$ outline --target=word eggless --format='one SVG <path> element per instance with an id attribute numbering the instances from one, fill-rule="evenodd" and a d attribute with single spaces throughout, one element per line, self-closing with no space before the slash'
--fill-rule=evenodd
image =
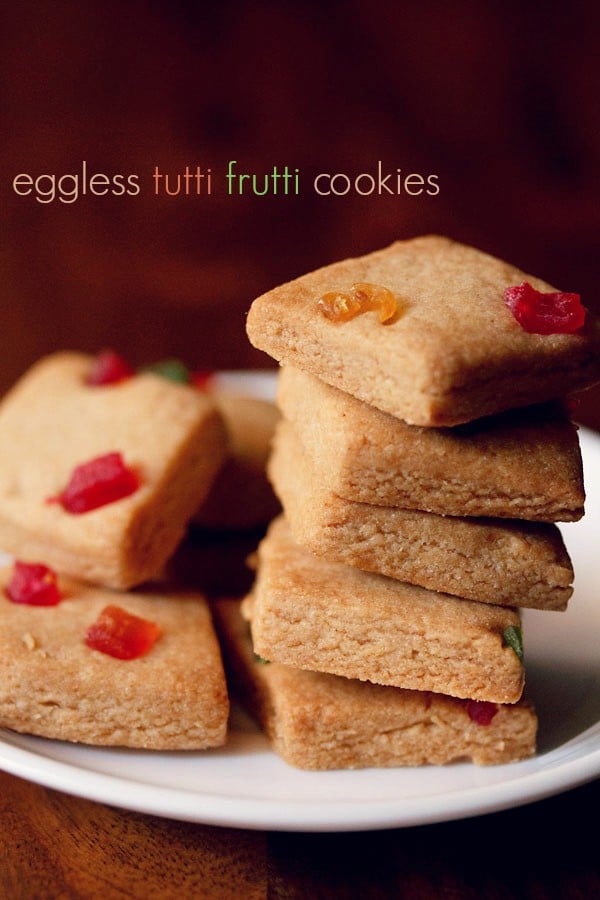
<path id="1" fill-rule="evenodd" d="M 81 196 L 88 194 L 99 197 L 109 194 L 116 196 L 128 195 L 135 196 L 140 193 L 139 175 L 135 174 L 115 174 L 110 176 L 103 173 L 88 174 L 87 162 L 84 160 L 81 165 L 81 171 L 76 174 L 67 173 L 57 177 L 55 174 L 41 174 L 35 177 L 27 173 L 21 173 L 15 176 L 12 183 L 13 191 L 20 196 L 34 196 L 37 202 L 47 205 L 56 199 L 65 204 L 74 203 Z"/>

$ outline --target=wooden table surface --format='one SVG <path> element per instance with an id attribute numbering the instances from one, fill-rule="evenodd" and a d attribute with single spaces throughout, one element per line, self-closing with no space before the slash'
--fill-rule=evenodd
<path id="1" fill-rule="evenodd" d="M 274 833 L 215 827 L 179 822 L 112 808 L 42 787 L 0 772 L 0 897 L 9 900 L 56 898 L 132 897 L 137 898 L 310 898 L 439 898 L 557 898 L 590 898 L 600 896 L 600 861 L 595 824 L 596 804 L 600 804 L 600 782 L 596 781 L 544 800 L 504 812 L 440 824 L 384 831 L 330 834 Z M 600 430 L 600 391 L 590 392 L 580 407 L 579 420 Z"/>
<path id="2" fill-rule="evenodd" d="M 247 831 L 182 823 L 115 809 L 66 795 L 0 774 L 0 895 L 8 900 L 55 898 L 240 898 L 298 898 L 302 900 L 344 900 L 348 898 L 473 898 L 536 898 L 579 898 L 589 900 L 600 895 L 600 880 L 595 812 L 600 798 L 599 781 L 542 802 L 505 812 L 442 824 L 386 831 L 337 834 L 294 834 Z"/>

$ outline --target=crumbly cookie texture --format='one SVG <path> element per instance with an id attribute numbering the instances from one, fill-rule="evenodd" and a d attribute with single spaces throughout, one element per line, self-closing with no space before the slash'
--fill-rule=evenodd
<path id="1" fill-rule="evenodd" d="M 504 289 L 528 280 L 536 290 L 551 291 L 550 285 L 476 249 L 435 235 L 397 242 L 378 252 L 332 264 L 267 292 L 253 302 L 246 322 L 251 343 L 281 362 L 291 364 L 360 399 L 411 424 L 426 426 L 455 425 L 501 411 L 550 399 L 571 390 L 585 388 L 600 380 L 600 323 L 588 316 L 584 329 L 578 334 L 540 335 L 525 333 L 503 301 Z M 388 325 L 380 322 L 376 312 L 364 313 L 345 323 L 332 322 L 322 315 L 317 302 L 328 292 L 347 292 L 355 283 L 370 283 L 388 288 L 396 296 L 400 310 Z"/>
<path id="2" fill-rule="evenodd" d="M 506 763 L 530 757 L 535 751 L 537 720 L 533 706 L 525 699 L 514 705 L 499 705 L 489 725 L 478 725 L 469 715 L 467 702 L 443 695 L 372 684 L 328 674 L 305 671 L 276 662 L 260 663 L 254 655 L 247 624 L 240 614 L 238 600 L 218 600 L 214 607 L 215 622 L 221 639 L 228 673 L 233 686 L 264 730 L 275 751 L 288 763 L 303 769 L 323 770 L 444 764 L 465 758 L 481 765 Z"/>
<path id="3" fill-rule="evenodd" d="M 202 505 L 194 517 L 194 523 L 206 528 L 229 530 L 246 530 L 266 524 L 281 510 L 266 475 L 266 465 L 274 430 L 280 414 L 275 404 L 262 399 L 223 391 L 215 391 L 211 395 L 224 420 L 229 438 L 229 448 L 227 458 Z"/>
<path id="4" fill-rule="evenodd" d="M 160 750 L 204 749 L 225 743 L 229 704 L 219 648 L 206 602 L 201 595 L 171 591 L 155 586 L 144 592 L 115 593 L 62 577 L 58 581 L 65 598 L 55 607 L 38 607 L 14 604 L 3 594 L 12 569 L 0 571 L 0 726 L 49 738 L 98 745 L 121 746 Z M 130 660 L 120 660 L 88 647 L 84 642 L 86 631 L 106 605 L 112 604 L 154 623 L 161 629 L 159 638 L 146 656 Z"/>
<path id="5" fill-rule="evenodd" d="M 359 502 L 423 510 L 453 516 L 486 516 L 555 522 L 579 520 L 583 514 L 585 501 L 581 455 L 576 426 L 570 422 L 560 403 L 545 404 L 488 417 L 454 428 L 425 428 L 413 426 L 376 409 L 292 366 L 283 366 L 278 378 L 278 403 L 285 417 L 293 424 L 323 484 L 342 497 Z"/>
<path id="6" fill-rule="evenodd" d="M 116 384 L 92 388 L 85 382 L 93 358 L 84 354 L 65 352 L 46 357 L 26 373 L 0 404 L 0 546 L 26 560 L 41 560 L 68 575 L 111 587 L 127 588 L 156 576 L 185 533 L 185 527 L 207 493 L 226 453 L 226 432 L 221 418 L 212 401 L 199 391 L 146 372 Z M 61 493 L 77 465 L 112 451 L 121 452 L 126 464 L 138 471 L 142 484 L 131 496 L 75 516 L 47 499 Z"/>
<path id="7" fill-rule="evenodd" d="M 291 424 L 283 419 L 278 426 L 269 472 L 295 541 L 318 556 L 442 592 L 491 604 L 561 610 L 565 609 L 572 592 L 573 569 L 559 530 L 553 524 L 441 516 L 422 511 L 383 507 L 341 499 L 322 483 Z"/>
<path id="8" fill-rule="evenodd" d="M 512 704 L 521 698 L 524 682 L 524 668 L 515 651 L 504 643 L 506 628 L 520 628 L 520 615 L 515 609 L 464 600 L 318 558 L 292 541 L 286 521 L 281 517 L 274 521 L 259 548 L 257 577 L 251 601 L 252 636 L 255 649 L 260 656 L 295 667 L 416 690 L 428 690 L 457 697 Z"/>

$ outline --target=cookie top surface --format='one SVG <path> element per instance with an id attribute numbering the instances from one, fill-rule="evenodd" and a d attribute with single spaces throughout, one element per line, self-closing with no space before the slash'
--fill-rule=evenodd
<path id="1" fill-rule="evenodd" d="M 41 559 L 67 574 L 116 587 L 127 587 L 155 575 L 183 535 L 185 525 L 208 491 L 225 453 L 225 428 L 212 400 L 199 391 L 151 373 L 140 374 L 116 384 L 97 387 L 86 383 L 93 357 L 81 353 L 59 352 L 38 361 L 0 402 L 0 535 L 3 549 L 29 559 Z M 138 474 L 140 485 L 130 495 L 77 516 L 65 510 L 59 502 L 47 502 L 60 496 L 76 467 L 109 453 L 121 453 L 125 465 Z"/>
<path id="2" fill-rule="evenodd" d="M 292 364 L 384 411 L 417 425 L 454 425 L 510 408 L 545 400 L 569 390 L 585 387 L 600 379 L 600 325 L 588 316 L 581 333 L 548 335 L 526 334 L 502 299 L 505 288 L 527 282 L 540 291 L 554 290 L 547 283 L 487 254 L 440 236 L 427 236 L 400 242 L 365 256 L 335 263 L 280 286 L 253 301 L 246 327 L 252 343 L 282 362 Z M 398 315 L 383 325 L 375 312 L 367 312 L 345 322 L 332 322 L 323 316 L 318 301 L 329 291 L 347 292 L 357 283 L 378 284 L 390 290 L 398 300 Z"/>
<path id="3" fill-rule="evenodd" d="M 214 402 L 202 392 L 150 372 L 142 373 L 115 384 L 91 386 L 86 381 L 93 357 L 83 353 L 63 351 L 42 358 L 29 369 L 0 402 L 0 460 L 3 480 L 17 472 L 21 472 L 23 494 L 26 486 L 38 483 L 45 489 L 60 491 L 74 466 L 96 455 L 113 450 L 121 451 L 133 463 L 143 464 L 144 483 L 151 483 L 164 476 L 165 462 L 172 450 L 200 420 L 207 419 L 215 414 Z"/>
<path id="4" fill-rule="evenodd" d="M 12 568 L 0 570 L 0 724 L 18 731 L 91 744 L 135 746 L 156 749 L 180 749 L 223 744 L 229 705 L 219 648 L 205 598 L 198 593 L 175 590 L 163 584 L 151 584 L 144 591 L 114 592 L 62 576 L 57 580 L 63 598 L 56 606 L 44 607 L 11 603 L 4 591 L 12 575 Z M 97 620 L 102 610 L 112 604 L 159 627 L 158 640 L 145 655 L 132 659 L 118 659 L 85 645 L 86 630 Z"/>

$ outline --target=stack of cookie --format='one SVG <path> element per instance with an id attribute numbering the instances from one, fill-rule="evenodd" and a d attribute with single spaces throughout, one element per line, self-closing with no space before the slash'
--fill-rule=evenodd
<path id="1" fill-rule="evenodd" d="M 164 564 L 182 539 L 188 521 L 206 498 L 227 453 L 224 422 L 211 399 L 199 391 L 151 373 L 135 374 L 120 359 L 59 352 L 38 362 L 17 384 L 0 404 L 0 547 L 16 556 L 16 563 L 0 573 L 0 726 L 62 740 L 153 749 L 200 749 L 225 743 L 229 705 L 221 658 L 207 603 L 202 595 L 155 582 L 135 591 L 131 588 L 161 577 Z"/>
<path id="2" fill-rule="evenodd" d="M 219 617 L 228 649 L 251 703 L 281 755 L 296 765 L 312 768 L 441 763 L 465 756 L 479 763 L 508 762 L 534 753 L 536 724 L 534 709 L 521 697 L 525 680 L 519 606 L 560 611 L 567 606 L 574 572 L 555 522 L 580 518 L 584 499 L 577 433 L 554 398 L 600 379 L 598 326 L 589 321 L 568 333 L 548 333 L 549 303 L 565 304 L 550 286 L 476 250 L 432 236 L 399 243 L 369 256 L 332 265 L 272 291 L 254 302 L 247 321 L 250 341 L 282 363 L 278 399 L 284 417 L 276 437 L 269 471 L 286 516 L 275 521 L 260 548 L 255 588 L 245 604 L 255 650 L 270 665 L 254 665 L 233 608 L 224 604 Z M 505 301 L 505 290 L 525 283 L 543 307 L 545 334 L 525 330 Z M 552 330 L 569 330 L 561 321 Z"/>

